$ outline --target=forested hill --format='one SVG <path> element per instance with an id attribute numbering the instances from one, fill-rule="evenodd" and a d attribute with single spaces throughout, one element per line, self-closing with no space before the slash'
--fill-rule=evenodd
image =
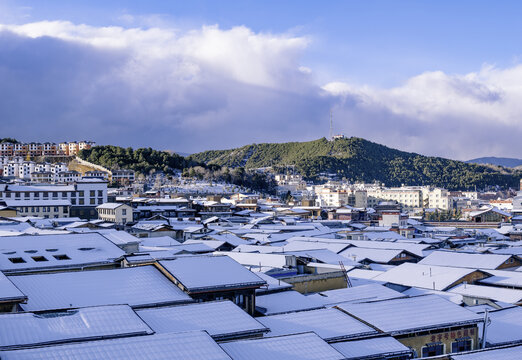
<path id="1" fill-rule="evenodd" d="M 308 179 L 316 179 L 320 173 L 334 173 L 351 181 L 373 182 L 378 181 L 390 186 L 411 185 L 434 185 L 452 189 L 482 188 L 487 185 L 498 185 L 508 187 L 517 187 L 522 173 L 518 170 L 473 164 L 436 157 L 430 157 L 401 151 L 362 139 L 352 138 L 329 141 L 325 138 L 308 142 L 302 142 L 253 144 L 230 150 L 206 151 L 189 156 L 188 160 L 231 167 L 259 168 L 272 166 L 279 167 L 294 165 L 296 170 Z"/>

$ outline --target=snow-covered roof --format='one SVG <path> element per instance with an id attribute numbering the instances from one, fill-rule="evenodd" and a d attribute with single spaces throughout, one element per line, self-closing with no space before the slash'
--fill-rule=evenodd
<path id="1" fill-rule="evenodd" d="M 152 334 L 153 332 L 136 314 L 128 305 L 114 305 L 108 306 L 89 307 L 42 313 L 33 313 L 29 312 L 19 313 L 7 313 L 0 315 L 0 349 L 26 348 L 30 346 L 55 344 L 76 341 L 83 341 L 116 337 Z"/>
<path id="2" fill-rule="evenodd" d="M 133 307 L 139 307 L 191 302 L 191 298 L 184 293 L 153 266 L 142 266 L 129 268 L 106 270 L 99 270 L 16 276 L 10 276 L 9 279 L 24 293 L 29 297 L 27 303 L 21 305 L 24 310 L 29 311 L 75 308 L 80 307 L 119 304 L 127 304 Z"/>
<path id="3" fill-rule="evenodd" d="M 517 304 L 522 303 L 522 290 L 503 288 L 479 285 L 464 284 L 460 284 L 448 290 L 448 292 L 460 294 L 464 296 L 475 298 L 486 299 L 497 301 L 500 301 L 512 304 Z"/>
<path id="4" fill-rule="evenodd" d="M 330 305 L 345 302 L 362 302 L 380 300 L 404 297 L 402 293 L 396 291 L 382 285 L 376 283 L 374 284 L 368 284 L 354 287 L 332 290 L 325 291 L 309 296 L 321 302 L 325 305 Z"/>
<path id="5" fill-rule="evenodd" d="M 26 296 L 7 278 L 0 270 L 0 302 L 18 302 L 22 301 L 26 299 Z"/>
<path id="6" fill-rule="evenodd" d="M 337 305 L 337 307 L 373 326 L 392 335 L 404 334 L 414 332 L 466 324 L 476 324 L 482 321 L 482 317 L 466 309 L 452 303 L 436 295 L 427 295 L 415 297 L 394 299 L 364 303 L 346 303 Z"/>
<path id="7" fill-rule="evenodd" d="M 256 294 L 257 294 L 261 295 L 262 293 L 273 292 L 291 289 L 293 287 L 292 285 L 281 280 L 270 276 L 262 272 L 255 272 L 256 275 L 265 281 L 266 281 L 266 286 L 262 286 L 261 288 L 257 289 L 256 290 Z"/>
<path id="8" fill-rule="evenodd" d="M 360 262 L 366 260 L 379 263 L 387 263 L 391 261 L 395 258 L 400 257 L 401 254 L 407 251 L 400 249 L 380 249 L 355 247 L 351 247 L 339 253 L 344 257 L 353 261 Z"/>
<path id="9" fill-rule="evenodd" d="M 459 354 L 452 355 L 452 360 L 489 360 L 493 359 L 512 360 L 520 360 L 522 357 L 522 345 L 512 347 L 495 349 L 488 349 L 476 352 L 459 355 Z"/>
<path id="10" fill-rule="evenodd" d="M 126 253 L 101 235 L 97 233 L 87 233 L 83 234 L 43 235 L 2 237 L 0 243 L 0 270 L 7 272 L 18 272 L 44 269 L 81 267 L 114 263 L 115 259 L 119 258 Z"/>
<path id="11" fill-rule="evenodd" d="M 41 359 L 68 360 L 72 359 L 79 360 L 105 359 L 118 360 L 208 360 L 230 360 L 229 356 L 216 344 L 208 334 L 202 331 L 190 331 L 192 332 L 173 333 L 131 337 L 116 339 L 104 340 L 20 350 L 6 351 L 0 351 L 0 357 L 4 360 L 34 360 Z"/>
<path id="12" fill-rule="evenodd" d="M 480 280 L 479 283 L 489 285 L 515 288 L 522 289 L 522 272 L 515 271 L 495 270 L 488 270 L 487 272 L 493 276 Z"/>
<path id="13" fill-rule="evenodd" d="M 228 256 L 191 256 L 189 257 L 182 257 L 172 260 L 160 261 L 160 265 L 175 278 L 179 281 L 184 288 L 190 293 L 212 290 L 251 287 L 257 288 L 265 284 L 265 281 L 260 278 L 237 262 Z"/>
<path id="14" fill-rule="evenodd" d="M 104 209 L 113 210 L 123 206 L 130 207 L 130 206 L 123 203 L 114 203 L 108 202 L 97 206 L 96 209 Z"/>
<path id="15" fill-rule="evenodd" d="M 381 337 L 357 340 L 337 342 L 330 345 L 333 347 L 345 356 L 345 360 L 375 359 L 405 356 L 411 354 L 411 349 L 407 347 L 389 335 Z"/>
<path id="16" fill-rule="evenodd" d="M 275 293 L 256 296 L 256 311 L 257 311 L 265 315 L 271 315 L 287 313 L 306 310 L 310 310 L 322 308 L 324 307 L 322 303 L 310 297 L 303 295 L 296 291 L 291 290 L 289 291 L 284 291 Z"/>
<path id="17" fill-rule="evenodd" d="M 236 305 L 230 301 L 226 300 L 192 304 L 137 310 L 137 314 L 157 333 L 180 332 L 194 330 L 205 330 L 210 336 L 216 340 L 227 340 L 244 336 L 252 336 L 259 335 L 269 330 L 267 328 Z"/>
<path id="18" fill-rule="evenodd" d="M 321 309 L 261 317 L 257 319 L 271 330 L 266 336 L 277 336 L 295 334 L 312 331 L 326 341 L 340 340 L 377 334 L 376 330 L 335 308 Z"/>
<path id="19" fill-rule="evenodd" d="M 450 251 L 434 251 L 418 263 L 425 265 L 432 265 L 447 266 L 467 268 L 478 269 L 496 269 L 508 260 L 512 256 L 508 255 L 486 254 L 479 254 Z"/>
<path id="20" fill-rule="evenodd" d="M 426 265 L 417 263 L 404 263 L 375 277 L 374 280 L 406 286 L 413 287 L 436 290 L 445 290 L 475 271 L 474 269 L 460 268 L 445 266 Z"/>
<path id="21" fill-rule="evenodd" d="M 233 360 L 262 360 L 271 359 L 300 360 L 339 360 L 344 359 L 344 356 L 338 352 L 318 336 L 312 332 L 300 334 L 251 340 L 243 340 L 230 342 L 219 344 Z"/>

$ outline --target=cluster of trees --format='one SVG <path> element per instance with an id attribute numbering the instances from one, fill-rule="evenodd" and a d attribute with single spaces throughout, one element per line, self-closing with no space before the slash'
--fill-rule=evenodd
<path id="1" fill-rule="evenodd" d="M 18 140 L 17 140 L 13 138 L 0 138 L 0 143 L 14 143 L 12 144 L 18 143 Z"/>
<path id="2" fill-rule="evenodd" d="M 429 157 L 397 150 L 359 138 L 340 139 L 333 142 L 324 138 L 314 141 L 298 143 L 297 142 L 278 144 L 254 144 L 231 150 L 209 151 L 191 155 L 190 159 L 210 164 L 222 165 L 231 167 L 242 166 L 246 168 L 275 167 L 283 167 L 291 165 L 307 179 L 317 181 L 322 173 L 332 173 L 350 181 L 383 183 L 388 186 L 413 185 L 434 185 L 453 190 L 460 190 L 485 187 L 489 185 L 498 185 L 504 187 L 517 187 L 522 171 L 513 169 L 472 164 L 438 157 Z"/>
<path id="3" fill-rule="evenodd" d="M 108 146 L 97 146 L 80 151 L 78 156 L 83 159 L 110 169 L 130 169 L 142 174 L 148 174 L 156 172 L 162 172 L 166 174 L 173 174 L 175 169 L 182 169 L 196 164 L 177 154 L 164 151 L 160 151 L 149 148 L 140 148 L 135 150 L 131 148 L 124 148 L 116 146 L 106 145 Z"/>
<path id="4" fill-rule="evenodd" d="M 131 148 L 125 148 L 107 145 L 109 146 L 96 146 L 90 149 L 80 151 L 78 156 L 84 160 L 100 165 L 109 169 L 129 169 L 133 170 L 138 174 L 146 175 L 160 172 L 170 175 L 177 171 L 181 171 L 184 176 L 197 178 L 203 180 L 218 182 L 224 182 L 233 184 L 261 192 L 270 193 L 275 193 L 276 184 L 272 177 L 265 174 L 245 169 L 240 167 L 232 169 L 213 164 L 206 164 L 174 154 L 164 151 L 159 151 L 148 148 L 140 148 L 135 150 Z"/>
<path id="5" fill-rule="evenodd" d="M 276 192 L 277 183 L 275 181 L 272 176 L 267 174 L 245 169 L 241 167 L 238 167 L 233 169 L 226 167 L 221 167 L 213 165 L 207 166 L 197 166 L 183 169 L 182 176 L 187 177 L 196 178 L 202 180 L 217 182 L 234 184 L 240 186 L 251 189 L 255 191 L 273 194 Z"/>

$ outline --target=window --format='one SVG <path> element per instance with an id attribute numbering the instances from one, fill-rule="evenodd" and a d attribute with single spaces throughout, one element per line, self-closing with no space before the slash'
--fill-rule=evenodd
<path id="1" fill-rule="evenodd" d="M 84 191 L 79 191 L 78 193 L 80 197 L 83 197 L 84 195 Z"/>
<path id="2" fill-rule="evenodd" d="M 42 262 L 49 261 L 43 256 L 33 256 L 32 259 L 36 262 Z"/>
<path id="3" fill-rule="evenodd" d="M 24 263 L 26 262 L 23 258 L 19 257 L 12 257 L 14 258 L 9 258 L 10 261 L 15 264 Z"/>
<path id="4" fill-rule="evenodd" d="M 67 194 L 68 196 L 67 192 L 62 192 L 62 198 L 67 198 Z"/>
<path id="5" fill-rule="evenodd" d="M 90 190 L 90 197 L 95 197 L 95 190 Z"/>
<path id="6" fill-rule="evenodd" d="M 68 213 L 68 208 L 69 207 L 65 206 L 63 208 L 63 213 L 66 214 Z"/>
<path id="7" fill-rule="evenodd" d="M 24 195 L 25 198 L 29 198 L 30 197 L 30 193 L 29 192 L 25 192 Z"/>
<path id="8" fill-rule="evenodd" d="M 15 194 L 15 198 L 20 198 L 20 192 L 16 192 Z"/>
<path id="9" fill-rule="evenodd" d="M 10 198 L 11 197 L 11 193 L 10 192 L 6 192 L 5 195 L 6 198 Z"/>
<path id="10" fill-rule="evenodd" d="M 76 205 L 76 198 L 71 198 L 71 203 L 72 205 Z"/>
<path id="11" fill-rule="evenodd" d="M 61 255 L 53 255 L 54 258 L 58 260 L 70 260 L 70 256 L 69 258 L 68 256 L 64 254 L 59 254 Z"/>
<path id="12" fill-rule="evenodd" d="M 93 198 L 90 198 L 90 203 L 91 205 L 95 205 L 95 200 L 97 199 Z"/>
<path id="13" fill-rule="evenodd" d="M 48 192 L 43 192 L 43 196 L 44 198 L 48 198 L 49 195 Z"/>
<path id="14" fill-rule="evenodd" d="M 98 196 L 101 197 L 103 196 L 103 191 L 102 190 L 98 190 Z"/>
<path id="15" fill-rule="evenodd" d="M 84 200 L 85 199 L 81 198 L 79 200 L 79 205 L 84 205 Z"/>
<path id="16" fill-rule="evenodd" d="M 58 197 L 58 193 L 57 192 L 53 192 L 52 194 L 53 198 L 57 198 Z"/>
<path id="17" fill-rule="evenodd" d="M 127 214 L 126 209 L 122 209 L 122 215 L 126 215 Z"/>
<path id="18" fill-rule="evenodd" d="M 422 357 L 428 357 L 432 356 L 443 355 L 444 353 L 444 346 L 442 343 L 438 342 L 437 343 L 433 343 L 427 344 L 422 348 Z"/>
<path id="19" fill-rule="evenodd" d="M 98 199 L 98 204 L 102 204 L 103 203 L 103 199 L 101 198 Z"/>
<path id="20" fill-rule="evenodd" d="M 34 194 L 34 198 L 37 199 L 39 198 L 40 193 L 39 192 L 35 192 Z"/>
<path id="21" fill-rule="evenodd" d="M 54 212 L 58 212 L 59 211 L 58 207 L 55 206 L 54 208 Z"/>
<path id="22" fill-rule="evenodd" d="M 464 337 L 466 338 L 461 338 L 454 340 L 456 341 L 452 343 L 452 353 L 457 352 L 469 351 L 472 350 L 472 340 L 468 337 Z"/>

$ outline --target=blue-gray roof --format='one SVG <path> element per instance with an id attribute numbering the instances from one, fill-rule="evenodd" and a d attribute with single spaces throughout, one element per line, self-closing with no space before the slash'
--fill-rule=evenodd
<path id="1" fill-rule="evenodd" d="M 442 298 L 436 295 L 427 295 L 414 297 L 386 300 L 364 303 L 344 303 L 336 306 L 345 311 L 351 315 L 385 332 L 393 334 L 401 334 L 416 331 L 468 324 L 476 324 L 482 321 L 482 317 L 468 310 Z"/>
<path id="2" fill-rule="evenodd" d="M 217 345 L 207 333 L 196 331 L 194 332 L 174 333 L 133 337 L 117 339 L 95 341 L 20 350 L 0 351 L 0 359 L 5 360 L 40 360 L 44 359 L 55 360 L 87 360 L 100 359 L 125 360 L 230 360 L 229 356 Z"/>
<path id="3" fill-rule="evenodd" d="M 142 307 L 189 302 L 193 300 L 177 287 L 158 270 L 152 266 L 142 266 L 136 267 L 119 269 L 70 272 L 16 276 L 10 276 L 9 279 L 23 292 L 28 296 L 27 304 L 22 304 L 23 310 L 32 311 L 58 309 L 117 304 L 127 304 L 133 307 Z"/>
<path id="4" fill-rule="evenodd" d="M 330 345 L 333 347 L 345 356 L 347 360 L 363 359 L 368 358 L 374 359 L 387 357 L 406 355 L 411 354 L 411 350 L 389 335 L 382 337 L 348 341 L 334 343 Z"/>
<path id="5" fill-rule="evenodd" d="M 230 301 L 226 300 L 174 306 L 154 308 L 138 310 L 137 314 L 157 333 L 180 332 L 194 330 L 206 330 L 215 340 L 220 340 L 243 336 L 250 336 L 267 332 L 267 328 L 236 305 Z"/>
<path id="6" fill-rule="evenodd" d="M 259 287 L 265 284 L 265 281 L 228 256 L 189 256 L 166 261 L 159 261 L 160 265 L 182 284 L 187 290 L 190 293 L 215 290 L 224 290 L 247 287 Z"/>
<path id="7" fill-rule="evenodd" d="M 110 306 L 91 307 L 41 313 L 26 312 L 22 313 L 8 313 L 0 315 L 0 349 L 17 348 L 48 344 L 68 342 L 82 340 L 90 340 L 115 337 L 152 334 L 153 332 L 136 314 L 128 305 L 114 305 Z"/>

